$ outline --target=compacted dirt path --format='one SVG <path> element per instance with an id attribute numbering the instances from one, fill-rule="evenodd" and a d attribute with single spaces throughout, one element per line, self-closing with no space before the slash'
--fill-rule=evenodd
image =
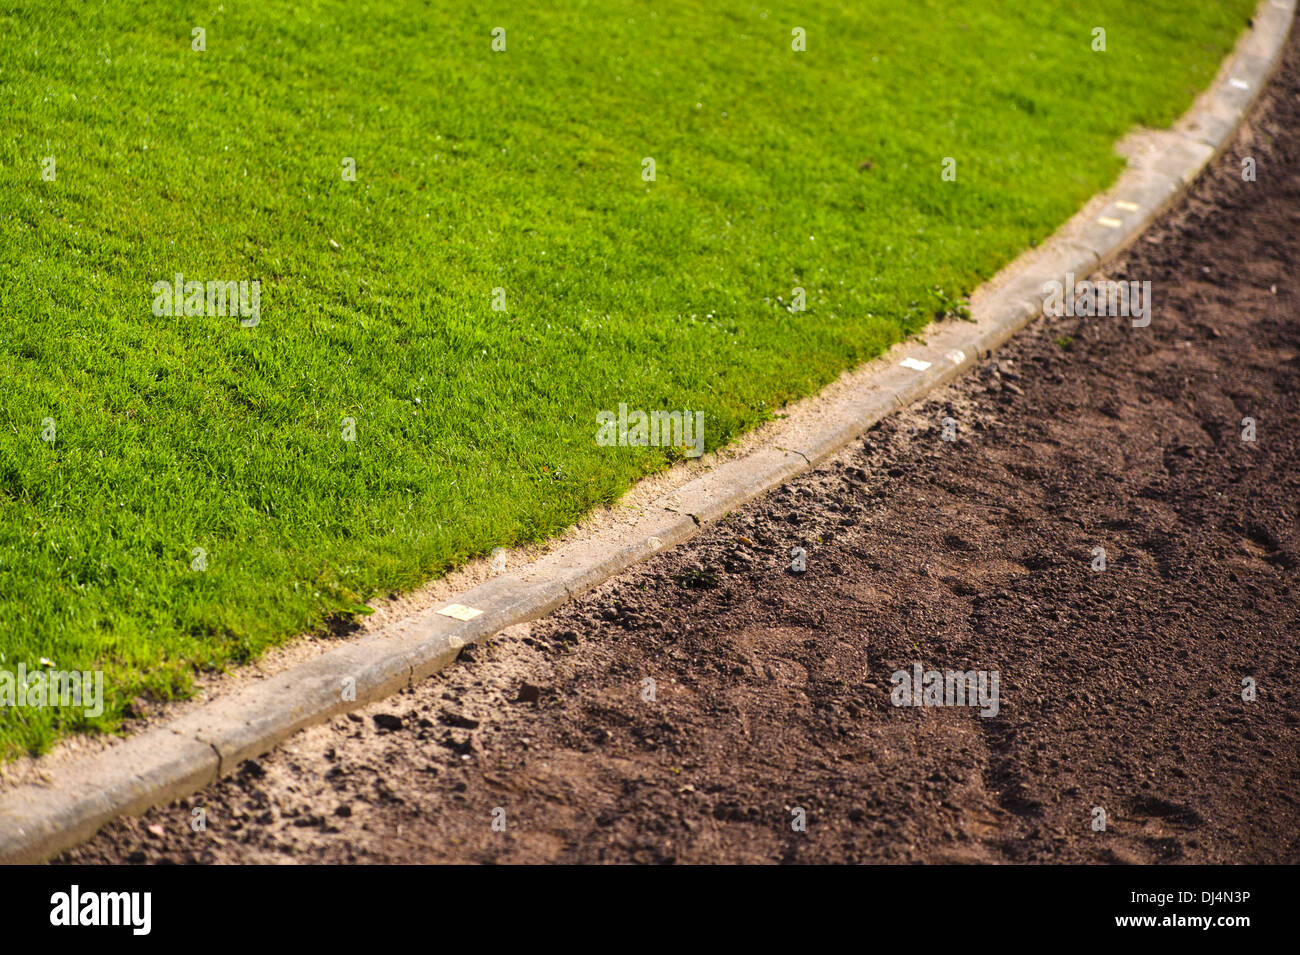
<path id="1" fill-rule="evenodd" d="M 1300 557 L 1300 62 L 1294 40 L 1283 70 L 1237 143 L 1195 187 L 1190 198 L 1105 277 L 1151 282 L 1154 310 L 1149 328 L 1115 317 L 1042 321 L 958 385 L 879 426 L 849 452 L 538 624 L 509 631 L 418 688 L 306 733 L 194 798 L 113 824 L 61 862 L 210 862 L 1293 862 L 1300 861 L 1300 625 L 1295 574 Z M 895 707 L 891 674 L 933 669 L 998 673 L 997 707 Z M 1258 181 L 1243 181 L 1241 159 L 1255 158 Z M 194 832 L 194 807 L 206 810 L 207 829 Z M 805 551 L 806 570 L 791 569 L 793 548 Z"/>

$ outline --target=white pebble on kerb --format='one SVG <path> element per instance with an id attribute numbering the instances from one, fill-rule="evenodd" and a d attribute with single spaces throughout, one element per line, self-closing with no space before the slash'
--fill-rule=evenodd
<path id="1" fill-rule="evenodd" d="M 483 611 L 457 603 L 453 603 L 437 611 L 441 615 L 451 617 L 458 620 L 465 621 L 471 620 L 480 615 Z"/>
<path id="2" fill-rule="evenodd" d="M 931 363 L 926 361 L 919 360 L 911 357 L 907 357 L 899 364 L 903 367 L 914 370 L 923 371 L 931 367 Z"/>

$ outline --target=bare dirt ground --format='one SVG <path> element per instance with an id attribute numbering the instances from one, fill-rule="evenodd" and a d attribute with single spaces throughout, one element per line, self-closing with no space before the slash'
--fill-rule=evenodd
<path id="1" fill-rule="evenodd" d="M 1041 321 L 961 383 L 885 422 L 840 457 L 538 623 L 506 632 L 418 688 L 301 735 L 197 796 L 112 825 L 59 862 L 1300 862 L 1300 624 L 1295 575 L 1300 556 L 1300 52 L 1293 36 L 1284 67 L 1236 144 L 1106 278 L 1151 281 L 1154 313 L 1147 329 L 1114 317 Z M 923 668 L 998 671 L 1001 683 L 996 717 L 969 707 L 894 707 L 891 673 Z M 1256 159 L 1258 181 L 1242 181 L 1242 157 Z M 806 571 L 791 570 L 791 548 L 806 550 Z M 193 808 L 206 810 L 207 830 L 192 831 Z M 943 441 L 943 418 L 952 418 L 958 440 Z M 1242 440 L 1245 417 L 1256 421 L 1255 441 Z M 1242 700 L 1245 679 L 1256 682 L 1257 699 Z M 1096 808 L 1106 811 L 1106 831 L 1094 831 Z M 1105 548 L 1106 569 L 1095 570 L 1095 547 Z M 794 830 L 795 808 L 805 811 L 806 831 Z"/>

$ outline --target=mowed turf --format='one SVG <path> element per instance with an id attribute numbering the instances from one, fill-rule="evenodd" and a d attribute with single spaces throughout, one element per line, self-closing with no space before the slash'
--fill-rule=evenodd
<path id="1" fill-rule="evenodd" d="M 104 669 L 109 700 L 102 717 L 51 708 L 0 707 L 0 753 L 41 749 L 66 728 L 113 728 L 133 695 L 183 695 L 197 668 L 221 667 L 496 547 L 544 538 L 683 454 L 680 449 L 601 447 L 595 439 L 600 410 L 702 410 L 710 450 L 922 326 L 1064 220 L 1120 171 L 1112 144 L 1136 124 L 1167 125 L 1209 81 L 1254 7 L 1254 2 L 965 0 L 775 3 L 577 2 L 537 5 L 434 2 L 227 2 L 222 5 L 19 3 L 0 12 L 0 668 Z M 260 323 L 219 316 L 154 316 L 154 282 L 260 280 Z M 789 309 L 794 287 L 806 288 L 807 310 Z M 806 30 L 806 52 L 792 50 L 793 28 Z M 1106 29 L 1106 52 L 1092 51 L 1095 27 Z M 493 28 L 505 28 L 505 51 L 493 51 Z M 204 52 L 192 50 L 194 27 L 206 30 Z M 945 158 L 955 159 L 955 182 L 940 178 Z M 343 180 L 344 158 L 355 160 L 356 182 Z M 493 289 L 504 289 L 506 311 L 493 310 Z"/>

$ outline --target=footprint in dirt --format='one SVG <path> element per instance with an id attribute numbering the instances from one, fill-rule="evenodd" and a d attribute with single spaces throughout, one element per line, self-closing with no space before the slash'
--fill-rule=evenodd
<path id="1" fill-rule="evenodd" d="M 1128 799 L 1125 804 L 1127 818 L 1119 820 L 1114 830 L 1118 836 L 1127 836 L 1128 846 L 1122 844 L 1106 846 L 1102 851 L 1103 858 L 1114 864 L 1160 864 L 1174 862 L 1183 857 L 1188 836 L 1205 824 L 1204 818 L 1191 807 L 1144 795 Z"/>

